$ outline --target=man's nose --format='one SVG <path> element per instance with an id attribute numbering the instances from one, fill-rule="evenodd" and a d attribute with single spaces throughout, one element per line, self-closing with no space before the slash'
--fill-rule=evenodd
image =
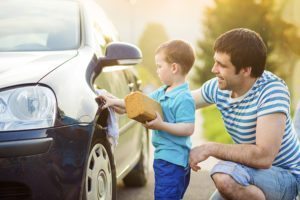
<path id="1" fill-rule="evenodd" d="M 218 73 L 216 64 L 214 64 L 211 70 L 211 72 L 215 74 Z"/>

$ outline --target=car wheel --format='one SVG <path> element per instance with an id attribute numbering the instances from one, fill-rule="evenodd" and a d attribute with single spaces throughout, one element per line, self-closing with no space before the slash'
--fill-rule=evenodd
<path id="1" fill-rule="evenodd" d="M 116 176 L 115 174 L 113 157 L 110 148 L 110 146 L 106 140 L 101 138 L 96 141 L 92 144 L 88 159 L 88 162 L 86 168 L 86 172 L 84 188 L 84 198 L 82 199 L 89 200 L 112 200 L 116 199 Z"/>
<path id="2" fill-rule="evenodd" d="M 140 158 L 138 162 L 131 172 L 123 179 L 125 186 L 134 187 L 139 187 L 144 186 L 147 182 L 148 175 L 149 171 L 149 137 L 148 132 L 144 134 L 143 135 L 142 141 L 143 139 L 141 154 Z"/>

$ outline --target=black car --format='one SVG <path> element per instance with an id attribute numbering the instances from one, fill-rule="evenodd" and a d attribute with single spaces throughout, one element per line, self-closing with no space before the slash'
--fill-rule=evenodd
<path id="1" fill-rule="evenodd" d="M 117 33 L 96 2 L 89 0 L 78 1 L 74 0 L 10 0 L 0 2 L 0 185 L 0 199 L 87 199 L 91 200 L 102 199 L 116 199 L 116 182 L 122 179 L 127 186 L 142 186 L 146 184 L 148 168 L 148 131 L 140 124 L 121 115 L 116 115 L 116 124 L 110 124 L 110 118 L 114 113 L 101 109 L 101 102 L 95 101 L 98 89 L 104 89 L 123 99 L 131 91 L 139 90 L 140 82 L 133 67 L 141 58 L 141 52 L 137 47 L 124 43 L 117 42 Z M 119 125 L 119 135 L 117 147 L 112 144 L 109 129 L 110 125 Z"/>

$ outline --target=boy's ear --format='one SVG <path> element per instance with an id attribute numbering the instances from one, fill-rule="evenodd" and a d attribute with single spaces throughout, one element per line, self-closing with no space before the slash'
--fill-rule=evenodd
<path id="1" fill-rule="evenodd" d="M 174 74 L 180 71 L 180 66 L 176 63 L 172 63 L 171 68 L 172 66 L 172 71 Z"/>

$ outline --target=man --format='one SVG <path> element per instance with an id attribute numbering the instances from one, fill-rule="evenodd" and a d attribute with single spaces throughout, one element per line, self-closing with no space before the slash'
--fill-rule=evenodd
<path id="1" fill-rule="evenodd" d="M 297 133 L 298 138 L 300 138 L 300 102 L 298 102 L 295 113 L 294 117 L 294 121 L 293 121 L 295 128 L 295 129 Z"/>
<path id="2" fill-rule="evenodd" d="M 282 80 L 270 72 L 265 71 L 266 55 L 266 47 L 260 36 L 255 32 L 248 29 L 240 28 L 226 32 L 217 38 L 214 47 L 214 57 L 215 63 L 211 71 L 217 76 L 208 81 L 198 90 L 192 92 L 197 108 L 203 107 L 210 104 L 215 104 L 221 113 L 227 130 L 235 144 L 205 143 L 192 149 L 190 153 L 190 166 L 195 171 L 201 169 L 197 164 L 212 156 L 222 160 L 211 170 L 211 175 L 217 189 L 212 199 L 230 199 L 247 200 L 264 199 L 277 200 L 281 199 L 290 200 L 295 198 L 298 192 L 297 188 L 300 182 L 300 148 L 290 115 L 290 98 L 287 86 Z"/>

